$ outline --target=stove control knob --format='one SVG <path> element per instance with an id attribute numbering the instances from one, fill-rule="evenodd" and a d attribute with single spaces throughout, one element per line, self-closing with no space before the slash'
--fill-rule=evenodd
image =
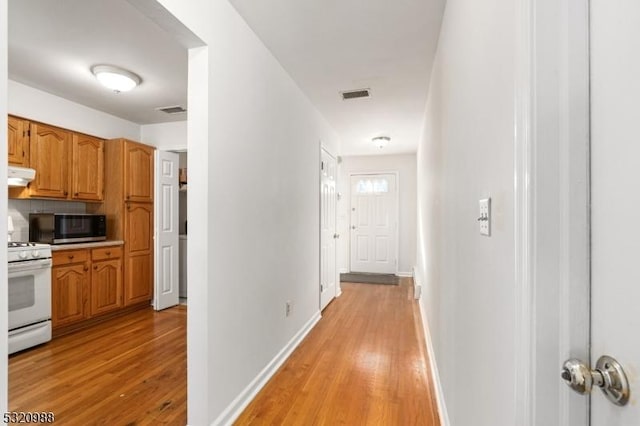
<path id="1" fill-rule="evenodd" d="M 22 259 L 26 259 L 28 255 L 26 251 L 21 251 L 19 254 L 19 258 Z"/>
<path id="2" fill-rule="evenodd" d="M 36 250 L 32 252 L 32 257 L 35 258 L 39 258 L 40 256 L 40 254 L 38 250 Z"/>

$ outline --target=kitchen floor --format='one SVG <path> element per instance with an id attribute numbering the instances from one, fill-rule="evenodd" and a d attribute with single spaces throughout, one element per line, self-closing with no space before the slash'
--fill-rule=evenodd
<path id="1" fill-rule="evenodd" d="M 180 305 L 157 313 L 149 308 L 61 337 L 41 346 L 9 356 L 9 407 L 12 412 L 53 412 L 56 425 L 185 425 L 187 416 L 186 387 L 186 338 L 187 306 Z"/>

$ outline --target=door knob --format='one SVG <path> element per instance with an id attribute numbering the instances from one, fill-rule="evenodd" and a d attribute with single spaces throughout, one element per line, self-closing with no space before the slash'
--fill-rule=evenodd
<path id="1" fill-rule="evenodd" d="M 357 228 L 355 227 L 357 226 L 353 225 L 352 224 L 351 229 L 355 230 Z"/>
<path id="2" fill-rule="evenodd" d="M 583 361 L 576 359 L 568 359 L 563 365 L 561 376 L 568 386 L 578 393 L 585 395 L 590 393 L 594 386 L 599 387 L 610 401 L 616 405 L 623 406 L 628 402 L 630 393 L 629 383 L 622 367 L 614 358 L 605 355 L 600 357 L 596 364 L 596 368 L 592 371 Z"/>
<path id="3" fill-rule="evenodd" d="M 339 238 L 339 234 L 335 233 L 333 236 L 334 239 L 338 239 Z"/>

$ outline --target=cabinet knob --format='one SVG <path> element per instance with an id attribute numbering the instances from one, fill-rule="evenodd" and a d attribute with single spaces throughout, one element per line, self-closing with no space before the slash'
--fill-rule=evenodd
<path id="1" fill-rule="evenodd" d="M 68 196 L 68 191 L 64 191 L 64 196 Z"/>
<path id="2" fill-rule="evenodd" d="M 87 266 L 85 266 L 84 269 L 85 272 L 89 270 L 89 267 Z"/>
<path id="3" fill-rule="evenodd" d="M 96 266 L 95 264 L 93 267 L 94 270 L 97 270 L 98 268 L 97 264 Z"/>
<path id="4" fill-rule="evenodd" d="M 74 255 L 68 255 L 68 257 L 71 261 L 74 257 Z"/>
<path id="5" fill-rule="evenodd" d="M 78 197 L 76 196 L 79 196 L 79 194 L 80 193 L 76 192 L 75 191 L 74 196 Z"/>
<path id="6" fill-rule="evenodd" d="M 110 250 L 109 252 L 108 250 L 106 253 L 107 256 L 110 256 L 111 254 Z"/>

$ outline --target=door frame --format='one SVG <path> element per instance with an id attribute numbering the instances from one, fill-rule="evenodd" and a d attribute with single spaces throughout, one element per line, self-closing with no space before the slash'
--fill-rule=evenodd
<path id="1" fill-rule="evenodd" d="M 353 171 L 348 174 L 347 197 L 345 197 L 348 201 L 347 211 L 349 219 L 348 222 L 348 240 L 346 244 L 347 248 L 347 261 L 348 271 L 352 273 L 351 260 L 351 225 L 351 204 L 352 198 L 351 187 L 352 176 L 381 175 L 385 174 L 390 175 L 394 175 L 396 180 L 396 187 L 394 203 L 394 207 L 397 221 L 395 237 L 395 245 L 396 261 L 394 274 L 397 275 L 399 266 L 399 245 L 400 223 L 399 197 L 400 189 L 400 175 L 398 170 L 393 170 L 391 171 Z"/>
<path id="2" fill-rule="evenodd" d="M 515 45 L 514 190 L 514 210 L 516 325 L 515 417 L 513 424 L 532 426 L 539 424 L 556 424 L 564 426 L 583 426 L 589 422 L 589 398 L 575 394 L 562 384 L 558 373 L 564 360 L 573 357 L 589 360 L 590 283 L 589 174 L 590 123 L 589 108 L 589 0 L 517 0 L 515 21 L 518 34 Z"/>

